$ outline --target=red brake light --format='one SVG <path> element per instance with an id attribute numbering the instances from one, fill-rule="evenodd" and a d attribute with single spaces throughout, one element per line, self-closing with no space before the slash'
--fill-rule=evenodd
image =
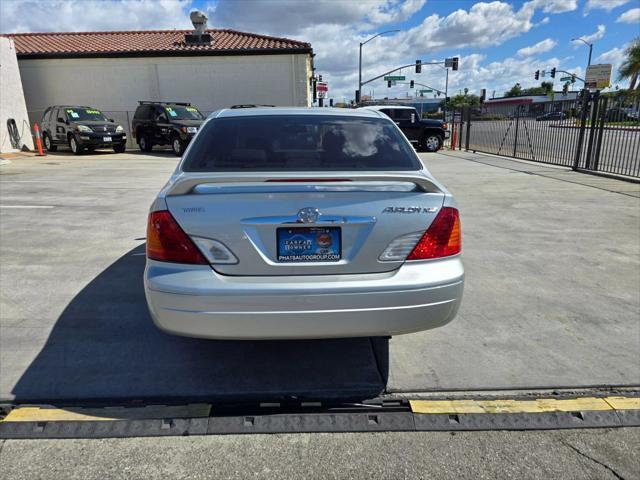
<path id="1" fill-rule="evenodd" d="M 448 123 L 444 122 L 442 126 L 442 127 L 444 130 L 448 130 Z"/>
<path id="2" fill-rule="evenodd" d="M 178 224 L 168 210 L 149 213 L 148 221 L 146 250 L 146 254 L 149 259 L 170 262 L 194 264 L 206 264 L 208 263 L 204 257 L 189 237 Z"/>
<path id="3" fill-rule="evenodd" d="M 461 249 L 461 230 L 458 210 L 451 207 L 443 207 L 425 233 L 409 255 L 406 260 L 420 260 L 437 258 L 449 256 L 460 253 Z"/>

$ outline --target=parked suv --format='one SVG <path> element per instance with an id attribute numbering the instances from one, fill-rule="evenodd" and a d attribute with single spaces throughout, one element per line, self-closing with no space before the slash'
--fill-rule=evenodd
<path id="1" fill-rule="evenodd" d="M 391 105 L 378 105 L 376 106 L 367 106 L 362 108 L 380 111 L 388 116 L 394 121 L 409 140 L 423 150 L 434 152 L 438 150 L 442 147 L 444 139 L 449 137 L 448 125 L 444 122 L 439 120 L 425 119 L 421 119 L 415 107 Z"/>
<path id="2" fill-rule="evenodd" d="M 123 126 L 116 123 L 113 119 L 109 119 L 98 109 L 86 106 L 62 105 L 48 107 L 41 118 L 41 128 L 44 145 L 47 150 L 52 152 L 57 150 L 58 146 L 68 145 L 74 154 L 79 155 L 86 149 L 91 151 L 100 148 L 112 148 L 117 153 L 125 152 L 126 145 L 126 134 Z"/>
<path id="3" fill-rule="evenodd" d="M 170 145 L 177 156 L 181 156 L 192 138 L 197 132 L 205 118 L 196 107 L 189 103 L 140 101 L 133 118 L 132 125 L 132 132 L 141 150 L 147 152 L 151 151 L 154 145 Z"/>

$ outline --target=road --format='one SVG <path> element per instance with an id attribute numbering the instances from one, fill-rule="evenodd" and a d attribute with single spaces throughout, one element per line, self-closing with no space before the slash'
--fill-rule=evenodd
<path id="1" fill-rule="evenodd" d="M 156 330 L 148 315 L 142 289 L 146 216 L 149 204 L 176 164 L 176 158 L 166 153 L 145 155 L 135 152 L 74 157 L 62 152 L 42 158 L 19 159 L 0 167 L 0 279 L 1 285 L 0 398 L 7 401 L 38 401 L 204 397 L 211 400 L 293 396 L 309 398 L 366 398 L 454 390 L 465 391 L 623 385 L 639 385 L 640 315 L 640 211 L 639 207 L 640 185 L 581 174 L 543 165 L 469 154 L 421 154 L 426 164 L 454 193 L 461 207 L 467 280 L 464 301 L 458 317 L 445 328 L 373 342 L 369 339 L 283 342 L 218 342 L 169 336 Z"/>
<path id="2" fill-rule="evenodd" d="M 509 479 L 639 479 L 640 465 L 637 449 L 640 439 L 640 428 L 629 429 L 513 432 L 405 433 L 244 435 L 93 440 L 32 440 L 6 441 L 0 445 L 0 469 L 7 480 L 62 479 L 66 480 L 139 479 L 202 479 L 206 478 L 305 479 L 464 479 L 492 478 Z"/>
<path id="3" fill-rule="evenodd" d="M 580 129 L 572 127 L 568 128 L 562 127 L 569 121 L 559 122 L 537 122 L 531 118 L 519 120 L 518 131 L 518 140 L 516 148 L 516 157 L 520 158 L 570 166 L 574 164 Z M 604 129 L 598 170 L 625 175 L 640 176 L 640 130 L 616 130 Z M 499 121 L 476 121 L 471 124 L 469 149 L 491 153 L 512 156 L 514 151 L 516 124 L 515 120 L 501 120 Z M 580 166 L 585 165 L 589 135 L 587 130 L 585 135 Z M 463 146 L 466 140 L 466 130 L 463 129 Z M 597 145 L 594 136 L 593 159 Z"/>

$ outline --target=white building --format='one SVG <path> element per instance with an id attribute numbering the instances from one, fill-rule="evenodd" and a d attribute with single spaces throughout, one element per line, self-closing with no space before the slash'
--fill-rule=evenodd
<path id="1" fill-rule="evenodd" d="M 313 52 L 309 43 L 230 30 L 207 30 L 212 42 L 203 44 L 189 43 L 190 31 L 163 31 L 92 32 L 72 33 L 29 33 L 8 35 L 15 43 L 24 92 L 31 122 L 38 121 L 44 109 L 51 105 L 74 104 L 96 107 L 129 129 L 132 117 L 139 100 L 192 102 L 204 113 L 236 104 L 267 104 L 281 106 L 312 106 L 311 76 Z"/>
<path id="2" fill-rule="evenodd" d="M 14 42 L 8 38 L 0 37 L 0 153 L 5 153 L 19 151 L 23 146 L 29 149 L 33 149 L 33 143 L 31 132 L 16 55 Z M 13 126 L 14 137 L 12 140 L 8 126 L 10 122 Z"/>

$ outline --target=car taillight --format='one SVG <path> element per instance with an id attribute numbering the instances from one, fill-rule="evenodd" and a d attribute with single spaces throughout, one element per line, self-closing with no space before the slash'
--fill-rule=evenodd
<path id="1" fill-rule="evenodd" d="M 444 122 L 446 123 L 443 123 L 442 127 L 444 130 L 448 130 L 448 123 Z"/>
<path id="2" fill-rule="evenodd" d="M 458 210 L 451 207 L 443 207 L 434 220 L 407 258 L 407 260 L 421 260 L 439 258 L 458 254 L 461 250 L 461 230 Z"/>
<path id="3" fill-rule="evenodd" d="M 146 254 L 149 259 L 161 261 L 192 264 L 209 264 L 193 242 L 178 224 L 168 210 L 151 212 L 148 219 L 146 250 Z"/>

